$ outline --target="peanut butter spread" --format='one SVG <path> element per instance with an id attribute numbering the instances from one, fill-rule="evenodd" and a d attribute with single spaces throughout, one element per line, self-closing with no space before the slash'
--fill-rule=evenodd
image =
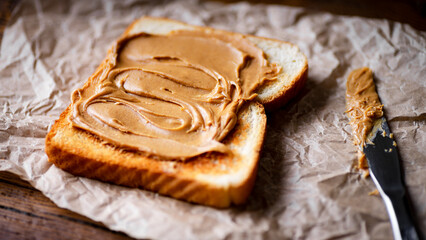
<path id="1" fill-rule="evenodd" d="M 382 106 L 375 88 L 372 71 L 366 67 L 365 67 L 352 71 L 348 77 L 346 87 L 346 110 L 347 114 L 350 119 L 350 124 L 352 128 L 354 140 L 354 144 L 360 146 L 361 149 L 367 140 L 367 136 L 371 131 L 377 120 L 383 116 Z M 358 167 L 362 169 L 367 169 L 368 165 L 364 155 L 360 150 L 359 155 L 359 160 Z"/>
<path id="2" fill-rule="evenodd" d="M 245 101 L 249 101 L 256 97 L 255 90 L 266 81 L 275 79 L 280 70 L 278 65 L 268 63 L 262 50 L 257 47 L 242 35 L 208 30 L 185 30 L 172 32 L 167 35 L 155 35 L 143 33 L 124 37 L 117 41 L 111 50 L 102 66 L 83 88 L 76 90 L 72 96 L 72 112 L 70 119 L 74 127 L 80 128 L 96 135 L 103 140 L 121 148 L 143 152 L 150 156 L 157 156 L 162 158 L 184 160 L 208 152 L 230 153 L 230 149 L 221 142 L 233 128 L 236 123 L 238 111 Z"/>

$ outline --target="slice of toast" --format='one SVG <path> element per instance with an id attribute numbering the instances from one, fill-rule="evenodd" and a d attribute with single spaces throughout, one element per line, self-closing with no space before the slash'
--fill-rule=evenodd
<path id="1" fill-rule="evenodd" d="M 50 161 L 60 168 L 75 175 L 91 178 L 124 186 L 144 188 L 165 195 L 195 203 L 218 207 L 227 207 L 233 204 L 241 204 L 245 202 L 254 184 L 260 152 L 265 134 L 266 122 L 266 117 L 262 103 L 267 108 L 275 108 L 280 106 L 296 95 L 306 81 L 308 67 L 306 58 L 295 45 L 285 42 L 252 36 L 247 36 L 249 40 L 263 50 L 269 62 L 277 63 L 283 68 L 277 80 L 267 83 L 259 88 L 256 100 L 247 103 L 238 113 L 237 123 L 232 131 L 222 142 L 230 148 L 233 154 L 229 155 L 211 152 L 203 154 L 185 162 L 151 158 L 137 151 L 130 151 L 119 148 L 103 141 L 96 136 L 83 130 L 73 127 L 69 119 L 71 112 L 71 105 L 63 112 L 46 137 L 46 152 Z M 166 19 L 144 17 L 131 24 L 125 32 L 123 36 L 143 32 L 153 34 L 166 34 L 175 30 L 204 28 Z M 103 68 L 102 63 L 98 69 Z"/>

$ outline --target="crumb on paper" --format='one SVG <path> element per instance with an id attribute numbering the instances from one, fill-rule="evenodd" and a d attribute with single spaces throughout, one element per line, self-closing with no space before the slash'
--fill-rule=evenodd
<path id="1" fill-rule="evenodd" d="M 368 193 L 369 196 L 379 196 L 380 194 L 378 190 L 379 189 L 376 189 Z"/>

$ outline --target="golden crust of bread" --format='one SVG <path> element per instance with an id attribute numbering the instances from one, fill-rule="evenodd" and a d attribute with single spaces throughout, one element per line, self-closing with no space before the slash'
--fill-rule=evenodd
<path id="1" fill-rule="evenodd" d="M 268 98 L 263 101 L 263 104 L 267 111 L 271 111 L 277 109 L 282 106 L 283 106 L 296 96 L 302 89 L 304 86 L 307 80 L 308 72 L 308 65 L 305 65 L 305 66 L 302 72 L 292 81 L 290 85 L 288 85 L 284 88 L 282 88 L 282 91 L 278 94 L 272 96 Z"/>
<path id="2" fill-rule="evenodd" d="M 238 204 L 244 203 L 249 194 L 255 180 L 257 165 L 257 159 L 261 148 L 266 125 L 266 116 L 260 103 L 250 106 L 255 109 L 259 121 L 255 123 L 260 125 L 258 135 L 251 155 L 256 158 L 248 166 L 246 160 L 239 155 L 229 156 L 217 153 L 212 153 L 199 156 L 187 162 L 161 160 L 147 157 L 137 152 L 125 151 L 103 142 L 95 136 L 85 131 L 72 127 L 68 117 L 71 111 L 69 107 L 62 114 L 52 127 L 46 138 L 46 152 L 49 157 L 49 161 L 53 163 L 58 167 L 77 176 L 82 176 L 124 186 L 144 188 L 165 195 L 191 202 L 217 207 L 228 207 L 231 203 Z M 208 174 L 213 176 L 221 176 L 229 174 L 246 168 L 248 177 L 238 184 L 225 186 L 209 182 L 200 181 L 198 175 Z M 224 142 L 229 145 L 236 144 L 243 144 L 247 141 L 246 130 L 250 127 L 250 122 L 244 119 L 245 115 L 253 114 L 253 111 L 248 111 L 246 107 L 238 121 L 237 125 Z"/>
<path id="3" fill-rule="evenodd" d="M 83 130 L 72 127 L 69 117 L 71 113 L 71 105 L 66 109 L 52 127 L 46 138 L 46 152 L 50 161 L 58 167 L 75 175 L 99 180 L 124 186 L 142 188 L 175 198 L 191 202 L 221 208 L 228 207 L 232 204 L 241 204 L 246 201 L 254 184 L 260 152 L 264 138 L 266 126 L 266 116 L 262 104 L 253 101 L 246 104 L 239 112 L 237 124 L 223 142 L 232 148 L 234 155 L 227 155 L 219 153 L 209 153 L 198 156 L 186 162 L 165 160 L 149 157 L 137 151 L 127 151 L 116 147 Z M 301 70 L 299 75 L 286 84 L 279 93 L 262 100 L 268 109 L 277 108 L 296 95 L 303 86 L 306 80 L 308 64 Z M 105 62 L 104 60 L 94 74 L 89 78 L 84 87 L 94 83 L 95 76 L 103 69 Z M 156 21 L 152 18 L 143 18 L 136 21 L 129 26 L 123 35 L 129 34 L 135 27 L 137 23 L 146 19 Z M 162 19 L 171 23 L 176 21 Z"/>

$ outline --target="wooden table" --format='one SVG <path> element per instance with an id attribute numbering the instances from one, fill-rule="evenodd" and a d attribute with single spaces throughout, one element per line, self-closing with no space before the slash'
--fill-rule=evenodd
<path id="1" fill-rule="evenodd" d="M 22 180 L 17 176 L 11 173 L 0 171 L 0 239 L 103 239 L 132 239 L 124 234 L 111 231 L 102 224 L 67 210 L 59 208 L 39 191 L 34 188 L 27 182 Z M 407 23 L 420 30 L 426 30 L 426 1 L 422 0 L 404 1 L 387 1 L 382 0 L 378 1 L 365 0 L 353 1 L 336 1 L 306 0 L 272 1 L 266 2 L 294 6 L 300 6 L 322 11 L 327 11 L 335 14 L 348 15 L 355 15 L 373 18 L 385 18 L 396 21 Z M 2 35 L 5 26 L 10 16 L 14 3 L 12 0 L 2 0 L 0 3 L 0 35 Z M 223 2 L 234 2 L 236 1 L 225 1 Z"/>
<path id="2" fill-rule="evenodd" d="M 17 176 L 11 173 L 5 172 L 0 172 L 0 239 L 89 239 L 98 240 L 113 239 L 132 239 L 121 233 L 111 231 L 102 224 L 65 209 L 58 208 L 54 203 L 33 187 L 27 182 L 22 180 Z"/>

